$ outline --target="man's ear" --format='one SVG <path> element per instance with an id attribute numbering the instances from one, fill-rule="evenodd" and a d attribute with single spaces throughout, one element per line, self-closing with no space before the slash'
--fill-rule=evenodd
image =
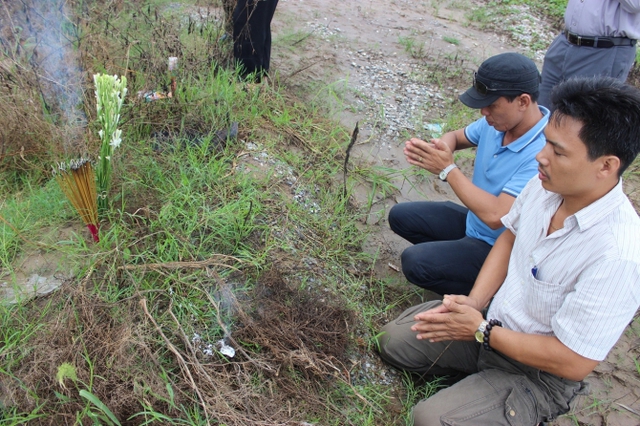
<path id="1" fill-rule="evenodd" d="M 523 93 L 518 98 L 519 105 L 522 109 L 526 109 L 527 108 L 531 105 L 532 101 L 531 97 L 529 94 Z"/>
<path id="2" fill-rule="evenodd" d="M 621 161 L 617 156 L 611 155 L 607 155 L 600 158 L 601 166 L 599 171 L 599 175 L 604 178 L 610 177 L 611 176 L 615 176 L 617 179 L 618 171 L 621 166 Z"/>

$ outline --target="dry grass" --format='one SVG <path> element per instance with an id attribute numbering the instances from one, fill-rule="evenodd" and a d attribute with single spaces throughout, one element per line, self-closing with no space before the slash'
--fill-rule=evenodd
<path id="1" fill-rule="evenodd" d="M 143 424 L 148 417 L 135 415 L 145 411 L 183 420 L 186 412 L 203 413 L 209 421 L 233 425 L 301 425 L 299 419 L 349 418 L 326 397 L 344 386 L 359 396 L 351 384 L 349 360 L 346 353 L 353 326 L 353 313 L 326 295 L 313 295 L 286 281 L 277 270 L 267 270 L 240 303 L 231 302 L 232 330 L 215 294 L 229 285 L 211 272 L 215 268 L 229 270 L 215 261 L 172 262 L 117 268 L 117 258 L 109 271 L 98 269 L 79 282 L 70 282 L 48 297 L 27 302 L 23 312 L 48 312 L 38 319 L 38 332 L 30 338 L 26 354 L 3 354 L 0 363 L 11 361 L 10 374 L 0 374 L 1 403 L 24 414 L 35 410 L 46 416 L 32 424 L 51 425 L 91 423 L 87 410 L 93 409 L 79 393 L 86 390 L 107 406 L 124 425 Z M 204 33 L 190 45 L 179 38 L 179 26 L 151 7 L 138 10 L 133 18 L 121 21 L 122 2 L 114 1 L 68 2 L 69 6 L 85 8 L 73 24 L 74 32 L 66 33 L 84 73 L 78 85 L 87 122 L 93 122 L 94 101 L 89 70 L 101 70 L 128 76 L 130 94 L 123 116 L 123 128 L 142 139 L 155 133 L 210 133 L 214 118 L 200 116 L 201 104 L 212 99 L 145 103 L 134 96 L 137 90 L 167 90 L 167 56 L 180 56 L 180 70 L 186 77 L 204 68 L 227 65 L 228 57 L 214 33 Z M 39 4 L 38 0 L 24 0 L 18 5 L 0 5 L 3 47 L 7 53 L 0 63 L 0 94 L 10 102 L 0 103 L 0 129 L 11 129 L 6 136 L 0 131 L 0 167 L 21 172 L 48 170 L 54 158 L 94 150 L 97 142 L 90 126 L 69 137 L 63 108 L 40 63 L 31 61 L 35 52 L 45 57 L 45 46 L 36 40 L 37 26 L 18 32 L 18 19 L 26 21 L 27 5 Z M 210 354 L 192 336 L 203 324 L 194 325 L 184 307 L 174 306 L 174 293 L 197 295 L 197 300 L 218 317 L 209 334 L 219 337 L 230 332 L 229 343 L 237 350 L 236 356 L 229 359 L 217 352 Z M 145 238 L 156 207 L 153 188 L 133 188 L 125 197 L 133 234 L 140 238 L 130 245 L 133 253 Z M 67 362 L 76 370 L 77 380 L 66 379 L 62 384 L 55 378 L 59 367 Z M 304 135 L 285 128 L 288 137 L 296 144 L 310 149 Z M 162 284 L 150 290 L 139 290 L 141 281 L 150 286 L 158 280 Z M 215 110 L 216 120 L 228 120 L 222 107 Z M 24 319 L 16 317 L 10 325 L 19 329 Z M 205 28 L 188 22 L 190 33 Z M 238 276 L 238 282 L 254 282 L 253 277 Z M 157 162 L 169 161 L 165 156 L 155 155 Z M 157 250 L 154 238 L 148 250 Z M 264 131 L 279 132 L 273 125 Z"/>
<path id="2" fill-rule="evenodd" d="M 345 349 L 353 317 L 346 309 L 287 286 L 277 272 L 273 271 L 262 276 L 260 285 L 240 304 L 233 303 L 237 322 L 229 342 L 239 351 L 234 358 L 226 359 L 222 354 L 205 355 L 201 347 L 191 339 L 177 318 L 169 294 L 154 295 L 152 303 L 142 294 L 112 304 L 100 299 L 83 285 L 71 284 L 55 294 L 50 302 L 63 305 L 62 309 L 44 319 L 38 335 L 33 339 L 29 354 L 14 372 L 14 379 L 3 376 L 0 385 L 4 392 L 5 402 L 28 411 L 43 403 L 41 411 L 48 414 L 45 425 L 73 424 L 84 405 L 78 391 L 87 389 L 109 407 L 118 419 L 127 419 L 145 409 L 138 402 L 144 400 L 150 409 L 168 416 L 177 415 L 176 407 L 185 404 L 198 404 L 209 417 L 230 425 L 300 424 L 291 420 L 304 414 L 295 412 L 300 400 L 306 400 L 305 416 L 314 411 L 323 412 L 336 410 L 321 397 L 323 388 L 336 381 L 347 381 Z M 56 379 L 57 368 L 65 362 L 75 366 L 78 378 L 75 385 L 68 379 L 62 386 Z M 180 367 L 168 375 L 175 394 L 172 404 L 165 382 L 156 374 L 173 362 Z M 203 288 L 202 295 L 209 298 L 211 308 L 220 311 L 217 301 Z M 144 417 L 136 417 L 122 423 L 132 425 L 143 423 Z M 172 320 L 161 327 L 157 324 L 160 317 Z M 215 284 L 220 291 L 225 284 L 222 280 Z M 199 400 L 189 399 L 195 393 Z M 92 281 L 99 282 L 97 275 Z"/>

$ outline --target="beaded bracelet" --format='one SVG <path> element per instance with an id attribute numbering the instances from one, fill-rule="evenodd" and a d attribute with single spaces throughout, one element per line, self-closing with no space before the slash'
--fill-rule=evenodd
<path id="1" fill-rule="evenodd" d="M 498 320 L 494 319 L 490 319 L 483 333 L 484 335 L 483 342 L 483 346 L 485 350 L 489 351 L 493 351 L 489 344 L 489 338 L 491 329 L 495 326 L 503 327 L 502 326 L 502 322 Z"/>

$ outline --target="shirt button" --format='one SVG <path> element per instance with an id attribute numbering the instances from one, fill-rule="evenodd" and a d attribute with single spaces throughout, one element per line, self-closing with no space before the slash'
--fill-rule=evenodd
<path id="1" fill-rule="evenodd" d="M 497 154 L 493 154 L 495 155 L 492 157 L 497 158 Z"/>
<path id="2" fill-rule="evenodd" d="M 513 410 L 510 410 L 509 414 L 512 418 L 513 417 L 516 415 L 516 412 Z"/>

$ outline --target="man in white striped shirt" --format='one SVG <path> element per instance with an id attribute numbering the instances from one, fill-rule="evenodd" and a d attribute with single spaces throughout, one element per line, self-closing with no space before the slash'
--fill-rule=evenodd
<path id="1" fill-rule="evenodd" d="M 414 425 L 533 425 L 550 420 L 567 411 L 574 396 L 585 388 L 583 380 L 608 353 L 633 317 L 640 304 L 640 218 L 622 191 L 621 174 L 640 152 L 640 91 L 611 78 L 572 79 L 558 85 L 552 94 L 552 113 L 545 131 L 547 143 L 538 156 L 539 174 L 527 184 L 510 211 L 502 220 L 507 229 L 498 239 L 484 264 L 469 296 L 452 295 L 408 309 L 394 321 L 385 326 L 379 338 L 380 353 L 385 360 L 398 368 L 426 375 L 468 374 L 463 380 L 416 405 L 413 411 Z M 481 311 L 491 303 L 485 320 Z"/>

